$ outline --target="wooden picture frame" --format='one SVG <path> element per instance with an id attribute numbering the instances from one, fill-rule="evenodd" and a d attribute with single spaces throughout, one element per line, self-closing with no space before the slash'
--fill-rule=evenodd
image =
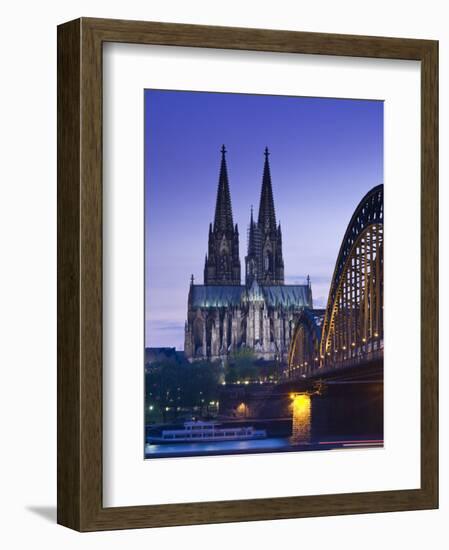
<path id="1" fill-rule="evenodd" d="M 429 509 L 438 507 L 438 153 L 438 42 L 425 40 L 371 37 L 146 22 L 82 18 L 58 26 L 58 473 L 58 523 L 80 531 L 152 527 L 410 510 Z M 212 502 L 105 508 L 102 502 L 102 46 L 104 42 L 117 42 L 327 55 L 412 60 L 421 61 L 421 259 L 421 489 Z"/>

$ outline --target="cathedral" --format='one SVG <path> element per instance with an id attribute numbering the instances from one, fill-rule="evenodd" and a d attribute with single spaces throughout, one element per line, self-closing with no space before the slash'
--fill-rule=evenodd
<path id="1" fill-rule="evenodd" d="M 221 160 L 214 220 L 209 227 L 208 246 L 204 268 L 204 285 L 196 284 L 192 275 L 188 298 L 188 309 L 185 327 L 185 354 L 190 361 L 201 359 L 223 359 L 231 353 L 243 348 L 253 349 L 259 359 L 286 361 L 293 332 L 295 318 L 305 308 L 313 308 L 311 284 L 308 276 L 306 285 L 284 285 L 284 267 L 281 226 L 277 222 L 273 196 L 268 149 L 266 147 L 258 215 L 256 220 L 251 209 L 247 241 L 247 254 L 245 258 L 245 284 L 241 285 L 241 264 L 239 254 L 239 232 L 237 224 L 234 225 L 226 161 L 226 151 L 224 145 L 221 150 Z"/>

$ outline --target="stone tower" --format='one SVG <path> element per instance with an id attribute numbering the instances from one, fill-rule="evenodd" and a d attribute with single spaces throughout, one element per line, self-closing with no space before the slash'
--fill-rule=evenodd
<path id="1" fill-rule="evenodd" d="M 268 149 L 266 147 L 259 210 L 257 224 L 254 220 L 252 210 L 250 221 L 248 237 L 248 252 L 246 258 L 246 285 L 250 287 L 254 280 L 263 285 L 284 285 L 284 264 L 282 250 L 282 236 L 280 224 L 276 225 L 276 218 L 272 188 Z"/>
<path id="2" fill-rule="evenodd" d="M 204 276 L 204 285 L 240 285 L 241 279 L 241 270 L 239 254 L 239 239 L 238 226 L 233 224 L 233 220 L 231 200 L 226 162 L 226 150 L 224 144 L 221 150 L 222 155 L 215 211 L 214 223 L 209 225 L 208 252 L 205 259 Z"/>

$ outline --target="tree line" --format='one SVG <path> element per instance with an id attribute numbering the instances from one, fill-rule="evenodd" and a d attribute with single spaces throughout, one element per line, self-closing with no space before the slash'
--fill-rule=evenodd
<path id="1" fill-rule="evenodd" d="M 175 421 L 181 416 L 189 415 L 204 418 L 215 412 L 221 384 L 249 383 L 276 379 L 278 372 L 278 366 L 274 363 L 263 363 L 257 361 L 253 351 L 249 349 L 242 349 L 231 355 L 225 362 L 202 360 L 191 363 L 182 357 L 169 357 L 147 364 L 145 370 L 145 401 L 146 423 Z"/>

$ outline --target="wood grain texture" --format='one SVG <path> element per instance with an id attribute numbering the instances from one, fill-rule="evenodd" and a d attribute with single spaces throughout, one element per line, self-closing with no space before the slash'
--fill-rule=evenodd
<path id="1" fill-rule="evenodd" d="M 79 531 L 165 526 L 393 511 L 434 508 L 438 506 L 438 208 L 438 44 L 434 41 L 202 26 L 96 19 L 80 19 L 58 27 L 58 522 Z M 102 504 L 102 45 L 104 41 L 215 48 L 398 59 L 421 60 L 422 73 L 422 205 L 421 222 L 422 272 L 421 309 L 422 313 L 421 488 L 412 490 L 164 505 L 106 508 Z"/>
<path id="2" fill-rule="evenodd" d="M 421 63 L 421 488 L 430 494 L 437 507 L 438 503 L 438 310 L 439 306 L 438 283 L 438 42 L 432 42 L 426 52 Z"/>
<path id="3" fill-rule="evenodd" d="M 58 268 L 57 309 L 57 386 L 58 396 L 57 419 L 57 475 L 58 479 L 57 494 L 58 501 L 57 516 L 58 522 L 76 529 L 80 528 L 80 460 L 79 447 L 81 439 L 80 422 L 80 294 L 80 256 L 79 252 L 80 212 L 80 71 L 81 64 L 80 53 L 80 21 L 75 21 L 58 28 L 58 45 L 57 126 L 58 130 L 57 201 L 57 264 Z"/>

